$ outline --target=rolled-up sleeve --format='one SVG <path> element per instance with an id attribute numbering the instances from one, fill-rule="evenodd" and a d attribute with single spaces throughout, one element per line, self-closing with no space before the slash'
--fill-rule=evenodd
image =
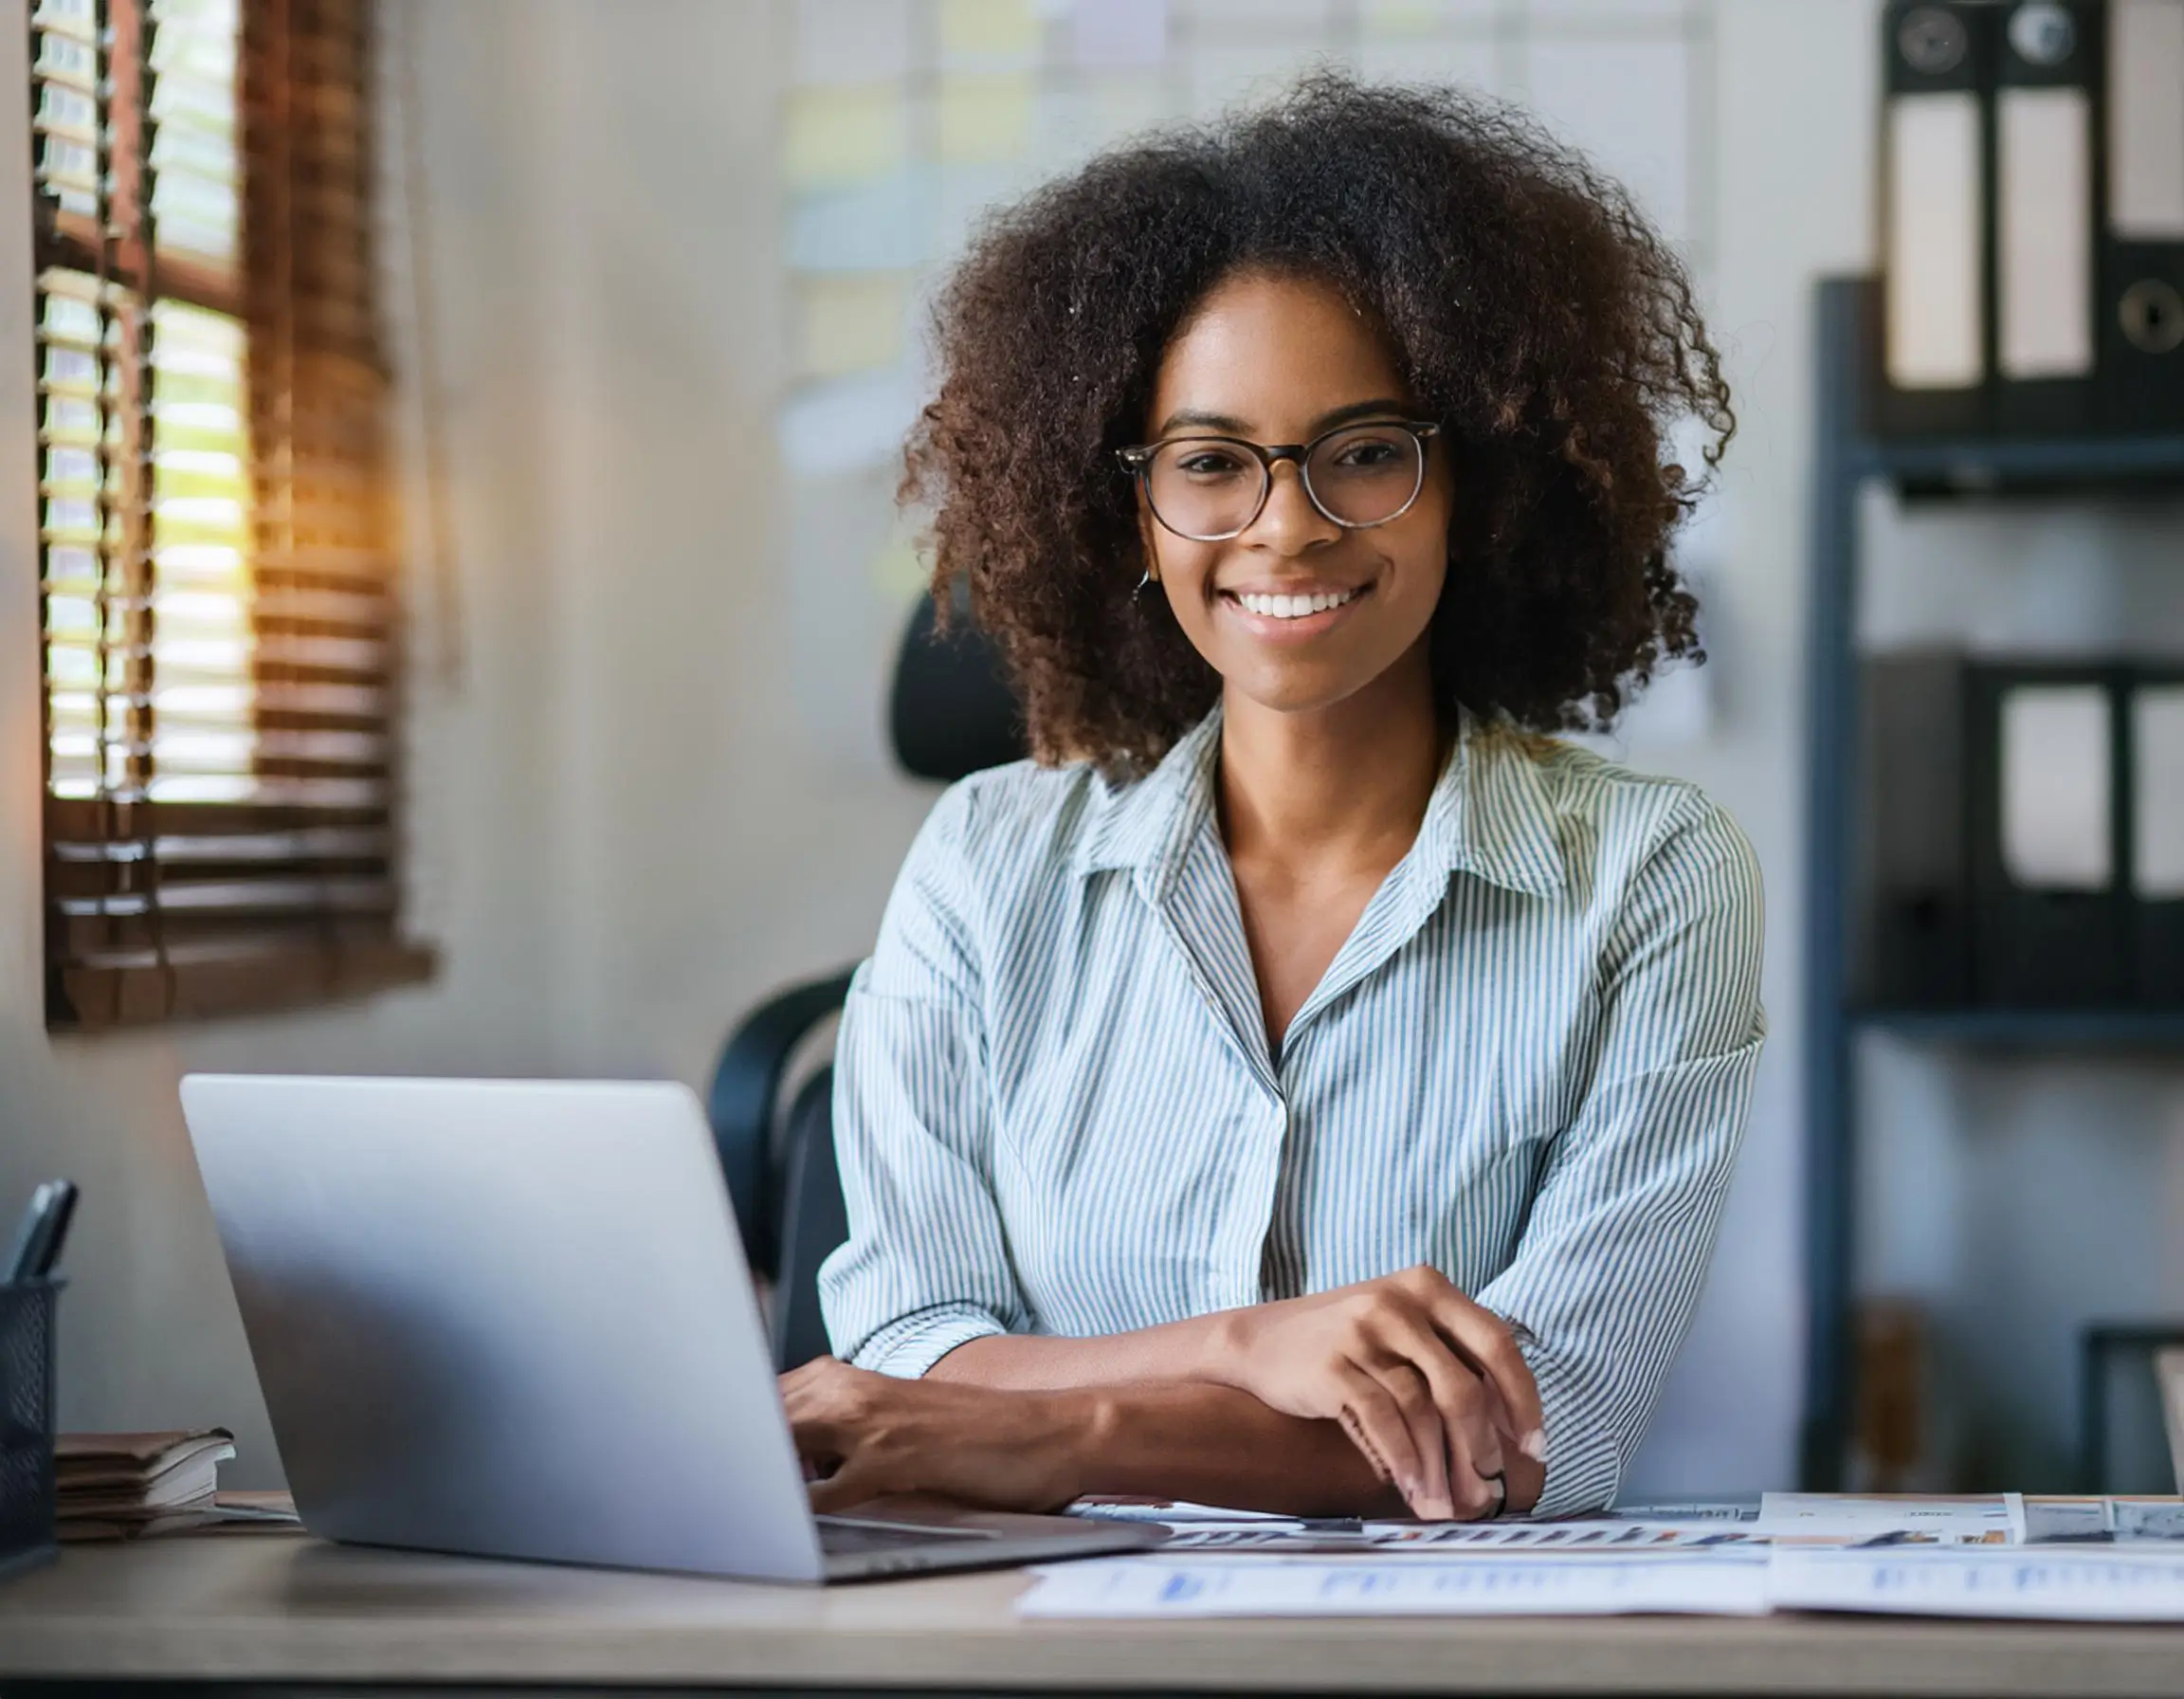
<path id="1" fill-rule="evenodd" d="M 1475 1296 L 1514 1324 L 1545 1406 L 1549 1473 L 1536 1515 L 1579 1512 L 1610 1504 L 1643 1434 L 1702 1289 L 1746 1119 L 1765 1023 L 1759 998 L 1764 907 L 1757 862 L 1742 834 L 1724 812 L 1699 801 L 1674 818 L 1634 878 L 1607 941 L 1602 983 L 1603 1025 L 1597 1065 L 1578 1111 L 1553 1145 L 1512 1263 Z"/>
<path id="2" fill-rule="evenodd" d="M 889 904 L 874 953 L 854 977 L 837 1043 L 831 1115 L 849 1234 L 819 1270 L 820 1298 L 829 1338 L 837 1356 L 864 1368 L 913 1379 L 970 1339 L 1026 1327 L 1028 1312 L 1014 1275 L 993 1191 L 990 1156 L 992 1118 L 981 1022 L 975 906 L 965 849 L 976 796 L 960 785 L 938 802 L 910 851 Z"/>

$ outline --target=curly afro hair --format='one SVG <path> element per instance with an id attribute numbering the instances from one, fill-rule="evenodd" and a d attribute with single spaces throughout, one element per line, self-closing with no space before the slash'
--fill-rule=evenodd
<path id="1" fill-rule="evenodd" d="M 1112 451 L 1139 439 L 1162 354 L 1199 300 L 1226 275 L 1253 269 L 1325 279 L 1382 327 L 1421 411 L 1441 423 L 1458 480 L 1447 582 L 1429 636 L 1436 700 L 1445 717 L 1460 704 L 1492 722 L 1548 732 L 1607 723 L 1664 657 L 1695 656 L 1694 602 L 1667 560 L 1667 543 L 1735 429 L 1727 391 L 1682 264 L 1617 187 L 1511 110 L 1447 89 L 1370 87 L 1321 73 L 1273 105 L 1110 152 L 989 221 L 940 294 L 933 321 L 942 381 L 910 435 L 901 497 L 930 511 L 936 600 L 946 614 L 959 594 L 1003 651 L 1040 761 L 1090 760 L 1114 776 L 1146 770 L 1213 706 L 1221 685 L 1158 597 L 1131 598 L 1144 564 L 1135 493 Z M 1690 415 L 1707 431 L 1702 471 L 1664 463 L 1667 429 Z"/>

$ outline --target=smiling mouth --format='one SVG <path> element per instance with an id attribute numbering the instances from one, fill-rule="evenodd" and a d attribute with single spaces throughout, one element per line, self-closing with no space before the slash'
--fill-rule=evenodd
<path id="1" fill-rule="evenodd" d="M 1306 594 L 1268 594 L 1223 592 L 1225 597 L 1249 613 L 1262 617 L 1282 620 L 1302 619 L 1348 605 L 1366 593 L 1369 586 L 1359 586 L 1352 589 Z"/>

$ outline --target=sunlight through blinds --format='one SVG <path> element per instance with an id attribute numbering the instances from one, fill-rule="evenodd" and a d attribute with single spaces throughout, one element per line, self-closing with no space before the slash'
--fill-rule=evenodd
<path id="1" fill-rule="evenodd" d="M 368 101 L 369 5 L 352 0 L 38 0 L 31 17 L 38 272 L 41 539 L 46 689 L 47 1023 L 92 1026 L 279 1007 L 422 977 L 430 957 L 401 941 L 395 857 L 394 612 L 384 436 L 388 392 L 373 308 Z"/>

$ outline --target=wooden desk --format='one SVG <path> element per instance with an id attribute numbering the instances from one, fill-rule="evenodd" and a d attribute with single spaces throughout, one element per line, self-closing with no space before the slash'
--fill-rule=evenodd
<path id="1" fill-rule="evenodd" d="M 795 1589 L 339 1548 L 295 1537 L 235 1537 L 69 1549 L 58 1564 L 0 1585 L 0 1690 L 12 1699 L 48 1679 L 75 1684 L 161 1681 L 635 1687 L 1257 1691 L 1456 1691 L 2098 1694 L 2184 1694 L 2184 1628 L 2077 1628 L 1841 1618 L 1230 1621 L 1081 1624 L 1019 1622 L 1010 1607 L 1023 1580 L 1008 1572 L 821 1589 Z"/>

